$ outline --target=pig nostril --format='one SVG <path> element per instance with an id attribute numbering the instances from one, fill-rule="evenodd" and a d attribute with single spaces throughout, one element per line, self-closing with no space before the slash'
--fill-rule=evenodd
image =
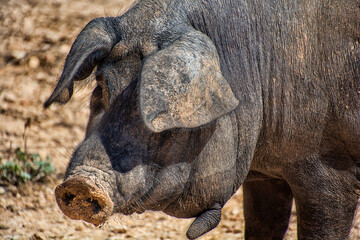
<path id="1" fill-rule="evenodd" d="M 99 213 L 102 209 L 102 208 L 98 201 L 90 198 L 89 197 L 86 201 L 92 205 L 93 213 L 95 214 Z"/>
<path id="2" fill-rule="evenodd" d="M 69 193 L 65 193 L 64 198 L 63 200 L 67 207 L 72 201 L 73 201 L 76 196 L 73 194 Z"/>
<path id="3" fill-rule="evenodd" d="M 99 204 L 98 200 L 91 198 L 87 198 L 82 201 L 89 203 L 88 204 L 90 205 L 88 205 L 92 211 L 93 214 L 95 214 L 99 213 L 102 209 L 101 205 Z M 64 196 L 63 201 L 67 207 L 68 206 L 75 200 L 73 199 L 77 196 L 71 193 L 65 193 Z M 80 198 L 81 200 L 81 197 Z"/>
<path id="4" fill-rule="evenodd" d="M 66 215 L 72 219 L 83 220 L 93 224 L 97 226 L 103 223 L 111 216 L 113 209 L 113 203 L 107 193 L 102 190 L 98 187 L 92 182 L 90 180 L 78 177 L 74 177 L 67 180 L 63 183 L 57 186 L 55 190 L 55 194 L 56 200 L 60 208 L 64 213 Z"/>

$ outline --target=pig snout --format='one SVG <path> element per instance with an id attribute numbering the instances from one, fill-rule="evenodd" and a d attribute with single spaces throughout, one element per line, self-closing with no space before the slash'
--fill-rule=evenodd
<path id="1" fill-rule="evenodd" d="M 98 187 L 90 180 L 80 177 L 75 177 L 67 180 L 61 184 L 56 187 L 55 191 L 55 195 L 57 203 L 59 207 L 65 215 L 72 219 L 79 220 L 83 220 L 87 222 L 91 223 L 97 226 L 106 222 L 107 219 L 112 215 L 113 209 L 113 203 L 107 193 L 102 190 Z"/>

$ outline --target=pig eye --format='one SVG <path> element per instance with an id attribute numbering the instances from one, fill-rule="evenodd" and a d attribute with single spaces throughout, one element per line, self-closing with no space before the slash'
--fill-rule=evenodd
<path id="1" fill-rule="evenodd" d="M 108 90 L 106 85 L 106 81 L 104 75 L 101 73 L 96 73 L 97 88 L 98 88 L 99 93 L 97 93 L 97 100 L 100 101 L 103 107 L 103 108 L 108 109 L 109 107 L 109 98 L 110 98 Z M 95 92 L 96 88 L 94 91 Z"/>
<path id="2" fill-rule="evenodd" d="M 102 111 L 105 107 L 102 98 L 103 100 L 102 92 L 102 88 L 99 86 L 97 86 L 94 90 L 92 94 L 90 102 L 90 106 L 91 114 L 96 115 Z"/>

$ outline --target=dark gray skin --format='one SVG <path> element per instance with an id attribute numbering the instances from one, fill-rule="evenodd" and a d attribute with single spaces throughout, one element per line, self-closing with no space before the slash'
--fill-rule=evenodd
<path id="1" fill-rule="evenodd" d="M 74 152 L 66 173 L 65 182 L 57 188 L 56 196 L 60 207 L 70 218 L 87 220 L 98 226 L 114 213 L 128 214 L 150 210 L 158 210 L 179 218 L 197 217 L 187 232 L 188 238 L 194 239 L 216 227 L 221 217 L 221 208 L 243 183 L 244 188 L 245 226 L 245 239 L 282 239 L 287 228 L 293 199 L 296 203 L 298 218 L 298 239 L 348 239 L 360 189 L 360 4 L 359 0 L 311 1 L 167 1 L 143 0 L 121 17 L 96 18 L 86 26 L 76 39 L 65 62 L 64 69 L 57 86 L 44 107 L 50 106 L 53 102 L 66 103 L 73 93 L 73 82 L 88 77 L 95 66 L 97 85 L 91 99 L 91 112 L 85 139 Z M 76 192 L 82 192 L 85 200 L 79 202 L 76 197 Z"/>

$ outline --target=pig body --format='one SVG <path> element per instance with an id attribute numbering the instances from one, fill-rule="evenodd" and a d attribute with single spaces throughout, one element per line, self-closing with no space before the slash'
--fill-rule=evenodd
<path id="1" fill-rule="evenodd" d="M 70 217 L 100 224 L 115 212 L 126 214 L 148 210 L 159 210 L 176 217 L 186 218 L 197 217 L 186 234 L 191 240 L 215 228 L 220 220 L 222 207 L 240 186 L 244 186 L 245 238 L 250 239 L 282 239 L 287 228 L 294 198 L 297 206 L 299 239 L 344 239 L 348 238 L 358 198 L 360 163 L 360 11 L 358 1 L 332 1 L 318 0 L 310 2 L 286 1 L 149 1 L 141 1 L 121 17 L 95 19 L 86 26 L 74 43 L 66 60 L 63 73 L 54 92 L 45 104 L 46 108 L 53 102 L 65 103 L 72 97 L 73 81 L 85 79 L 96 65 L 97 86 L 93 93 L 90 104 L 91 112 L 85 140 L 76 149 L 70 161 L 64 183 L 57 188 L 56 195 L 60 208 Z M 83 197 L 76 197 L 79 191 L 83 193 Z"/>

